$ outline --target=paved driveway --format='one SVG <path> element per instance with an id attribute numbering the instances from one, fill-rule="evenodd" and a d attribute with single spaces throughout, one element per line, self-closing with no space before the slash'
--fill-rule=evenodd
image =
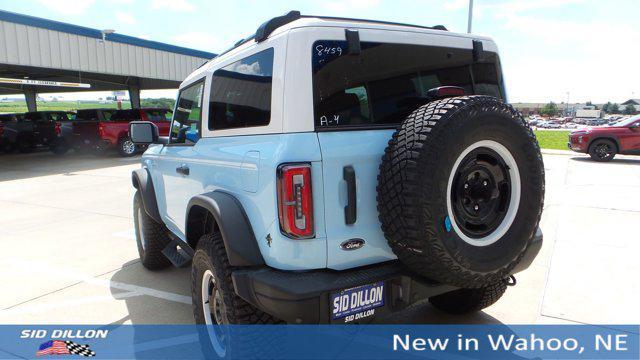
<path id="1" fill-rule="evenodd" d="M 0 242 L 5 250 L 0 255 L 0 276 L 4 281 L 0 303 L 0 323 L 192 323 L 189 269 L 171 269 L 155 272 L 146 271 L 138 262 L 132 225 L 131 205 L 133 192 L 130 180 L 131 170 L 137 168 L 139 159 L 105 158 L 75 155 L 57 157 L 49 153 L 0 155 Z M 415 306 L 390 321 L 421 323 L 639 323 L 640 315 L 637 300 L 640 294 L 639 228 L 640 222 L 640 157 L 621 157 L 608 164 L 595 163 L 580 155 L 562 152 L 544 154 L 547 179 L 547 192 L 542 222 L 545 241 L 543 249 L 531 268 L 518 276 L 518 286 L 509 289 L 500 302 L 481 313 L 471 316 L 455 317 L 442 314 L 427 304 Z"/>

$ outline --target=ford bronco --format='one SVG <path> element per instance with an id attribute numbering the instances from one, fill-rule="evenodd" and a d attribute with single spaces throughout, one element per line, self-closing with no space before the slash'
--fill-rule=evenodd
<path id="1" fill-rule="evenodd" d="M 544 198 L 544 169 L 537 140 L 520 114 L 507 104 L 497 47 L 490 38 L 451 33 L 442 26 L 427 27 L 377 21 L 300 15 L 294 11 L 260 25 L 257 32 L 194 71 L 181 85 L 168 138 L 160 136 L 152 122 L 131 122 L 128 133 L 135 144 L 151 144 L 142 157 L 142 167 L 131 174 L 136 190 L 133 203 L 137 245 L 142 264 L 149 269 L 190 265 L 195 322 L 207 324 L 261 323 L 365 323 L 380 319 L 424 299 L 443 311 L 453 313 L 475 312 L 496 302 L 515 279 L 512 275 L 529 267 L 543 243 L 539 224 Z"/>

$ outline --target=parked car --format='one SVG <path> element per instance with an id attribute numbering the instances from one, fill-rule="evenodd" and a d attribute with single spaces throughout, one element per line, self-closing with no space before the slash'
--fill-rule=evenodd
<path id="1" fill-rule="evenodd" d="M 35 142 L 34 138 L 33 123 L 29 121 L 24 121 L 24 114 L 0 114 L 0 125 L 2 129 L 0 136 L 0 150 L 6 152 L 10 152 L 17 149 L 21 152 L 28 152 L 32 150 Z"/>
<path id="2" fill-rule="evenodd" d="M 619 122 L 612 126 L 583 129 L 572 132 L 569 136 L 568 147 L 575 152 L 588 153 L 593 160 L 602 162 L 611 161 L 617 154 L 640 155 L 640 115 L 638 115 Z"/>
<path id="3" fill-rule="evenodd" d="M 142 155 L 142 168 L 133 172 L 135 233 L 142 265 L 150 269 L 191 265 L 192 297 L 195 322 L 209 324 L 284 322 L 295 323 L 364 323 L 427 299 L 438 308 L 451 313 L 475 312 L 499 300 L 514 274 L 528 267 L 540 249 L 543 237 L 538 227 L 544 194 L 544 171 L 539 146 L 521 114 L 502 100 L 506 97 L 496 44 L 488 38 L 448 32 L 443 27 L 429 28 L 369 21 L 301 16 L 297 11 L 264 23 L 253 36 L 194 71 L 181 85 L 169 138 L 160 137 L 152 122 L 131 122 L 129 132 L 135 144 L 156 143 Z"/>
<path id="4" fill-rule="evenodd" d="M 64 154 L 68 149 L 68 145 L 61 135 L 62 130 L 61 127 L 62 122 L 69 121 L 68 112 L 62 111 L 37 111 L 24 113 L 24 119 L 33 123 L 33 142 L 31 146 L 32 149 L 39 145 L 47 147 L 53 152 L 57 154 Z"/>
<path id="5" fill-rule="evenodd" d="M 77 120 L 74 124 L 74 132 L 76 136 L 75 143 L 77 147 L 91 147 L 97 154 L 102 154 L 111 149 L 115 148 L 121 156 L 129 157 L 135 155 L 141 148 L 134 145 L 129 139 L 128 130 L 129 122 L 134 121 L 152 121 L 158 128 L 161 136 L 168 136 L 172 111 L 165 108 L 143 108 L 141 109 L 118 110 L 112 109 L 90 109 L 78 111 Z"/>

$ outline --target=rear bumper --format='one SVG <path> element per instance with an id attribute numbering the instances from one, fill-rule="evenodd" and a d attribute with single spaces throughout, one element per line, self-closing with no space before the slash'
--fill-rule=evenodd
<path id="1" fill-rule="evenodd" d="M 233 283 L 237 294 L 252 305 L 289 323 L 329 323 L 333 322 L 344 323 L 346 318 L 333 320 L 331 313 L 331 294 L 341 290 L 384 281 L 384 306 L 376 308 L 374 312 L 359 322 L 371 322 L 407 307 L 421 300 L 458 289 L 454 286 L 444 285 L 416 275 L 403 267 L 399 261 L 392 261 L 351 270 L 335 271 L 326 269 L 304 272 L 282 271 L 267 267 L 236 270 L 232 274 Z M 511 273 L 515 274 L 529 267 L 540 250 L 543 239 L 542 232 L 538 229 L 534 240 L 528 248 L 522 260 Z"/>

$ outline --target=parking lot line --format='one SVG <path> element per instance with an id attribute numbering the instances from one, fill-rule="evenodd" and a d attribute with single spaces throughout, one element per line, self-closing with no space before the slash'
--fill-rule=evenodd
<path id="1" fill-rule="evenodd" d="M 97 278 L 94 276 L 82 273 L 77 271 L 48 264 L 38 261 L 39 262 L 17 259 L 6 259 L 10 265 L 23 272 L 30 272 L 42 275 L 62 277 L 78 281 L 74 286 L 80 283 L 85 283 L 113 289 L 123 290 L 131 293 L 131 296 L 138 296 L 145 295 L 170 301 L 186 304 L 191 304 L 191 297 L 169 292 L 131 284 L 104 279 Z M 8 307 L 5 311 L 28 302 L 28 301 Z"/>

